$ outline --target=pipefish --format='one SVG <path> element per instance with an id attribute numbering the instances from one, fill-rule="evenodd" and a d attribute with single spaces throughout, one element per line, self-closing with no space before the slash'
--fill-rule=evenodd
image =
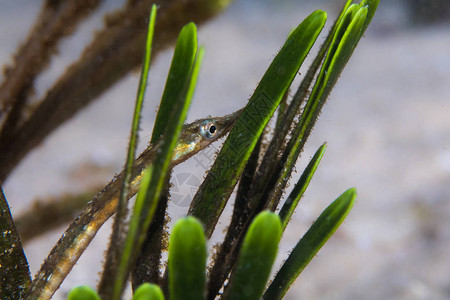
<path id="1" fill-rule="evenodd" d="M 103 224 L 115 213 L 118 203 L 118 198 L 124 173 L 124 170 L 112 179 L 110 183 L 90 202 L 86 206 L 61 237 L 54 247 L 36 275 L 27 294 L 27 299 L 49 299 L 58 288 Z M 174 151 L 171 163 L 172 167 L 186 160 L 229 132 L 242 110 L 239 110 L 231 114 L 221 117 L 201 119 L 183 126 L 178 143 Z M 130 188 L 129 198 L 135 195 L 139 187 L 144 169 L 153 161 L 163 142 L 163 137 L 154 144 L 150 144 L 135 161 L 135 170 Z"/>

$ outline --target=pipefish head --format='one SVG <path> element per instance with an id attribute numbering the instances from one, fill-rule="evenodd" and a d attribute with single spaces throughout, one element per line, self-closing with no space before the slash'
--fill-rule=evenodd
<path id="1" fill-rule="evenodd" d="M 223 117 L 214 117 L 201 119 L 184 126 L 174 153 L 173 160 L 184 159 L 191 156 L 210 145 L 213 142 L 227 134 L 231 129 L 242 110 L 239 110 Z"/>

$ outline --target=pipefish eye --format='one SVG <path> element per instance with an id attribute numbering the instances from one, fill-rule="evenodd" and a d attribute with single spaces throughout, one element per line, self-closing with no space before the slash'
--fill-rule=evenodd
<path id="1" fill-rule="evenodd" d="M 218 129 L 214 121 L 212 120 L 206 120 L 202 122 L 199 129 L 202 136 L 207 139 L 211 139 L 215 137 L 217 135 L 218 131 Z"/>

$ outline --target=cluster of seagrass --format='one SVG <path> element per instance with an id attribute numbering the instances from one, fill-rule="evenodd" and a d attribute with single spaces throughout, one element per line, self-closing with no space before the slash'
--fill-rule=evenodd
<path id="1" fill-rule="evenodd" d="M 151 6 L 145 1 L 129 0 L 124 9 L 110 18 L 107 24 L 108 32 L 85 51 L 80 64 L 72 66 L 27 120 L 21 116 L 33 78 L 42 69 L 49 57 L 48 53 L 29 71 L 8 71 L 12 77 L 27 78 L 12 84 L 6 81 L 0 89 L 2 112 L 7 113 L 3 126 L 15 129 L 11 131 L 0 130 L 0 138 L 9 142 L 8 146 L 1 145 L 12 160 L 6 164 L 0 157 L 0 180 L 4 180 L 20 159 L 52 130 L 139 63 L 129 61 L 129 54 L 145 44 L 145 51 L 125 167 L 109 184 L 88 203 L 62 236 L 32 281 L 18 234 L 3 193 L 0 198 L 2 211 L 0 226 L 3 233 L 1 262 L 2 286 L 0 297 L 6 299 L 50 299 L 102 225 L 115 213 L 113 230 L 97 292 L 87 286 L 75 287 L 69 294 L 68 299 L 120 299 L 127 282 L 131 279 L 134 299 L 216 299 L 281 299 L 300 273 L 343 221 L 353 206 L 356 195 L 356 189 L 348 189 L 327 207 L 297 244 L 268 286 L 268 280 L 277 253 L 279 241 L 320 162 L 326 148 L 325 143 L 318 149 L 284 203 L 280 201 L 292 171 L 324 104 L 342 71 L 375 13 L 379 0 L 364 0 L 355 4 L 347 0 L 291 100 L 288 96 L 292 81 L 324 26 L 328 14 L 319 10 L 312 13 L 292 31 L 284 45 L 275 57 L 244 108 L 227 116 L 203 119 L 183 126 L 195 88 L 204 52 L 203 48 L 197 46 L 197 28 L 190 22 L 180 30 L 149 146 L 140 156 L 136 158 L 139 122 L 147 81 L 153 44 L 167 44 L 174 36 L 174 25 L 166 31 L 158 30 L 159 23 L 163 28 L 173 18 L 182 23 L 196 11 L 199 23 L 222 9 L 223 1 L 168 1 L 153 5 L 148 20 L 148 31 L 136 30 L 147 17 L 140 14 Z M 168 264 L 161 275 L 164 264 L 160 255 L 166 249 L 164 228 L 167 205 L 170 198 L 169 180 L 171 169 L 227 134 L 227 138 L 190 205 L 188 216 L 177 221 L 171 230 L 168 248 Z M 208 268 L 206 240 L 213 234 L 222 211 L 237 185 L 233 214 L 224 239 L 216 250 Z M 84 1 L 86 6 L 78 6 L 71 1 L 61 4 L 47 1 L 41 14 L 77 23 L 87 8 L 97 6 L 99 1 Z M 55 39 L 62 35 L 59 23 L 43 21 L 33 30 L 53 32 Z M 66 113 L 43 120 L 49 106 L 57 102 L 57 109 Z M 274 115 L 276 125 L 272 139 L 265 137 L 265 127 Z M 192 2 L 181 18 L 169 17 L 168 12 L 175 12 L 187 2 Z M 83 100 L 79 103 L 56 101 L 66 92 Z M 118 60 L 107 53 L 111 47 L 123 53 Z M 42 51 L 43 43 L 31 38 L 28 42 Z M 127 203 L 135 194 L 136 199 L 130 213 Z M 28 134 L 38 134 L 31 141 L 24 142 Z M 19 232 L 26 232 L 27 225 L 18 225 Z M 17 55 L 26 57 L 26 47 Z M 68 90 L 68 80 L 73 80 L 75 84 Z M 44 128 L 31 128 L 42 123 Z M 22 142 L 24 148 L 15 153 Z M 104 60 L 94 59 L 103 54 Z M 25 88 L 18 92 L 20 84 Z"/>

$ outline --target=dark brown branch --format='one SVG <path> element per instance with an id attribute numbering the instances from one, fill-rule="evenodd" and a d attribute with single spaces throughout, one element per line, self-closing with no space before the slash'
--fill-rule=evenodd
<path id="1" fill-rule="evenodd" d="M 16 226 L 23 243 L 26 243 L 33 238 L 49 231 L 61 225 L 71 222 L 73 219 L 79 212 L 95 195 L 103 187 L 98 187 L 77 195 L 66 195 L 56 198 L 48 199 L 44 201 L 38 200 L 33 203 L 30 208 L 15 219 Z"/>
<path id="2" fill-rule="evenodd" d="M 0 87 L 0 116 L 14 104 L 19 95 L 28 95 L 30 90 L 37 75 L 45 69 L 61 38 L 72 33 L 77 25 L 81 21 L 92 11 L 98 6 L 101 0 L 73 0 L 63 1 L 47 0 L 44 4 L 36 23 L 25 42 L 20 46 L 15 55 L 13 64 L 4 70 L 5 78 Z"/>
<path id="3" fill-rule="evenodd" d="M 28 86 L 22 90 L 22 92 L 17 95 L 16 99 L 8 113 L 6 119 L 2 125 L 0 129 L 0 142 L 9 140 L 14 134 L 17 125 L 22 118 L 22 113 L 26 105 L 27 97 L 29 90 Z"/>
<path id="4" fill-rule="evenodd" d="M 12 170 L 28 152 L 44 140 L 47 135 L 92 101 L 134 68 L 141 62 L 146 35 L 146 20 L 152 1 L 143 0 L 133 6 L 126 9 L 109 18 L 109 22 L 104 30 L 98 33 L 94 41 L 85 51 L 81 59 L 69 68 L 65 74 L 48 93 L 34 113 L 16 132 L 11 138 L 0 143 L 0 182 L 4 181 Z M 161 50 L 173 42 L 182 26 L 191 21 L 201 24 L 219 12 L 221 7 L 220 1 L 194 0 L 170 0 L 163 1 L 157 1 L 159 6 L 154 39 L 155 50 Z"/>
<path id="5" fill-rule="evenodd" d="M 141 252 L 134 269 L 132 270 L 131 277 L 132 287 L 134 291 L 142 284 L 146 282 L 152 282 L 150 283 L 160 284 L 160 267 L 161 253 L 163 249 L 167 249 L 168 243 L 167 239 L 165 238 L 164 229 L 166 216 L 166 212 L 169 195 L 168 185 L 166 191 L 161 196 L 158 205 L 158 207 L 153 219 Z"/>
<path id="6" fill-rule="evenodd" d="M 251 213 L 248 206 L 248 196 L 249 188 L 256 171 L 260 154 L 262 137 L 261 137 L 255 147 L 242 174 L 239 184 L 233 210 L 232 218 L 225 237 L 216 254 L 214 260 L 214 264 L 210 271 L 210 278 L 208 288 L 207 299 L 215 299 L 233 266 L 233 265 L 228 262 L 236 260 L 232 256 L 236 254 L 231 250 L 235 248 L 238 242 L 238 239 Z"/>
<path id="7" fill-rule="evenodd" d="M 0 244 L 0 299 L 22 299 L 23 294 L 31 282 L 31 279 L 28 265 L 22 246 L 20 239 L 13 222 L 7 201 L 4 195 L 3 191 L 0 186 L 0 231 L 1 235 Z"/>

